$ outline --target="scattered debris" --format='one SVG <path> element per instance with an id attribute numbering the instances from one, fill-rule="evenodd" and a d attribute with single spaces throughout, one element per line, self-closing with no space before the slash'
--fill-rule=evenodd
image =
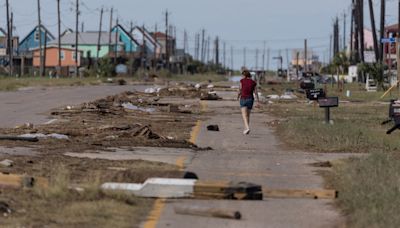
<path id="1" fill-rule="evenodd" d="M 39 141 L 37 137 L 18 136 L 8 136 L 2 135 L 1 137 L 0 135 L 0 140 L 4 140 L 17 141 L 22 141 L 33 142 L 37 142 Z"/>
<path id="2" fill-rule="evenodd" d="M 48 134 L 47 135 L 42 133 L 35 133 L 33 134 L 24 134 L 19 136 L 19 137 L 24 138 L 42 138 L 44 139 L 51 138 L 63 140 L 67 140 L 70 138 L 66 135 L 54 133 Z"/>
<path id="3" fill-rule="evenodd" d="M 35 186 L 46 187 L 48 187 L 48 180 L 44 178 L 35 178 L 28 176 L 22 175 L 8 174 L 0 173 L 0 188 L 10 188 L 14 189 L 27 188 L 31 188 Z"/>
<path id="4" fill-rule="evenodd" d="M 220 199 L 243 200 L 263 200 L 262 186 L 244 182 L 212 181 L 201 181 L 194 179 L 180 179 L 158 178 L 150 178 L 142 184 L 132 183 L 105 183 L 100 187 L 105 190 L 121 190 L 130 192 L 137 196 L 143 197 L 160 198 L 185 198 L 208 199 Z"/>
<path id="5" fill-rule="evenodd" d="M 265 197 L 270 198 L 302 198 L 323 199 L 334 199 L 338 197 L 338 192 L 334 190 L 309 190 L 281 189 L 269 189 L 263 188 L 265 189 L 263 192 Z"/>
<path id="6" fill-rule="evenodd" d="M 333 167 L 332 163 L 329 161 L 324 161 L 326 162 L 322 162 L 312 163 L 311 166 L 316 167 L 325 168 L 329 168 Z"/>
<path id="7" fill-rule="evenodd" d="M 191 215 L 209 217 L 232 219 L 240 220 L 242 217 L 241 213 L 238 211 L 234 211 L 226 209 L 221 209 L 205 207 L 191 206 L 178 206 L 174 208 L 174 210 L 176 214 L 187 215 Z"/>
<path id="8" fill-rule="evenodd" d="M 200 99 L 203 100 L 208 100 L 212 101 L 217 100 L 222 100 L 222 98 L 217 95 L 216 92 L 209 92 L 207 93 L 201 93 Z"/>
<path id="9" fill-rule="evenodd" d="M 3 215 L 3 216 L 7 216 L 7 215 L 12 213 L 12 211 L 8 204 L 2 201 L 0 201 L 0 213 L 4 214 Z"/>
<path id="10" fill-rule="evenodd" d="M 269 99 L 276 100 L 280 99 L 280 96 L 278 95 L 273 94 L 275 95 L 268 95 L 267 98 Z"/>
<path id="11" fill-rule="evenodd" d="M 137 106 L 130 103 L 122 103 L 124 104 L 120 105 L 126 109 L 130 110 L 141 111 L 151 113 L 155 112 L 157 110 L 154 108 L 142 108 Z"/>
<path id="12" fill-rule="evenodd" d="M 0 164 L 1 166 L 6 167 L 12 167 L 14 163 L 12 160 L 6 159 L 0 162 Z"/>
<path id="13" fill-rule="evenodd" d="M 219 131 L 219 126 L 217 125 L 209 125 L 208 127 L 207 125 L 207 130 L 210 131 Z"/>

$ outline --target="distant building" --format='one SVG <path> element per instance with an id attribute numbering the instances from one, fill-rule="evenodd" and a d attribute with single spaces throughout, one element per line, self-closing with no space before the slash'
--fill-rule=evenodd
<path id="1" fill-rule="evenodd" d="M 53 68 L 58 67 L 58 56 L 59 58 L 58 51 L 58 46 L 53 45 L 46 48 L 45 57 L 46 55 L 45 62 L 45 67 L 48 68 Z M 73 48 L 62 48 L 61 51 L 61 66 L 64 67 L 75 67 L 76 65 L 76 60 L 75 49 Z M 39 48 L 36 48 L 32 50 L 33 54 L 33 66 L 36 67 L 40 67 L 40 55 Z M 81 57 L 82 53 L 78 51 L 78 67 L 81 66 Z"/>
<path id="2" fill-rule="evenodd" d="M 40 30 L 38 26 L 37 26 L 30 32 L 28 34 L 19 44 L 18 51 L 19 54 L 25 55 L 29 53 L 32 49 L 39 47 L 39 39 L 41 35 L 42 41 L 42 46 L 46 45 L 45 44 L 46 40 L 48 44 L 56 38 L 42 25 L 41 26 Z"/>
<path id="3" fill-rule="evenodd" d="M 295 69 L 297 65 L 299 70 L 303 70 L 305 63 L 307 63 L 307 68 L 309 68 L 304 71 L 307 71 L 318 72 L 321 65 L 321 63 L 319 59 L 319 56 L 311 50 L 309 49 L 307 52 L 307 61 L 305 58 L 305 53 L 303 49 L 299 49 L 297 50 L 293 50 L 292 53 L 291 64 Z M 299 54 L 297 59 L 297 53 Z"/>
<path id="4" fill-rule="evenodd" d="M 161 45 L 161 53 L 162 55 L 166 55 L 166 51 L 168 47 L 168 49 L 169 53 L 170 56 L 174 55 L 176 47 L 176 40 L 174 37 L 170 36 L 168 36 L 164 33 L 160 32 L 155 32 L 157 33 L 153 33 L 152 35 L 157 42 Z M 167 48 L 167 42 L 168 40 L 168 46 Z"/>
<path id="5" fill-rule="evenodd" d="M 119 51 L 123 51 L 124 47 L 124 43 L 117 38 L 117 43 L 115 35 L 111 35 L 111 44 L 109 47 L 109 38 L 110 32 L 100 32 L 100 48 L 98 51 L 98 46 L 99 32 L 94 31 L 92 32 L 80 32 L 78 35 L 78 50 L 83 52 L 83 58 L 97 58 L 97 52 L 99 57 L 100 58 L 109 55 L 111 46 L 111 50 L 115 49 Z M 74 49 L 76 41 L 76 32 L 68 33 L 61 37 L 61 47 L 66 48 Z M 55 40 L 51 42 L 50 41 L 49 45 L 57 45 L 59 40 Z"/>
<path id="6" fill-rule="evenodd" d="M 144 43 L 146 47 L 146 53 L 152 57 L 155 56 L 156 58 L 160 58 L 161 56 L 162 47 L 160 43 L 158 43 L 154 36 L 145 29 L 135 26 L 131 32 L 133 38 L 139 42 L 140 46 L 143 46 Z"/>
<path id="7" fill-rule="evenodd" d="M 119 40 L 119 41 L 123 43 L 123 48 L 125 53 L 132 53 L 137 52 L 140 50 L 140 46 L 141 44 L 135 39 L 134 38 L 131 33 L 127 31 L 124 27 L 118 24 L 119 25 L 114 26 L 112 30 L 112 34 L 111 34 L 114 38 L 115 39 L 116 34 Z"/>

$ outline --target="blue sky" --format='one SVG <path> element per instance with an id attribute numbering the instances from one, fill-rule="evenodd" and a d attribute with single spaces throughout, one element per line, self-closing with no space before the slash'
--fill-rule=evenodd
<path id="1" fill-rule="evenodd" d="M 266 47 L 271 49 L 270 69 L 276 69 L 276 62 L 271 58 L 280 54 L 286 59 L 286 49 L 291 56 L 291 49 L 303 47 L 304 38 L 309 38 L 309 45 L 314 51 L 319 53 L 321 60 L 328 55 L 329 45 L 329 35 L 331 34 L 333 18 L 337 15 L 341 17 L 345 11 L 349 16 L 351 0 L 216 0 L 81 0 L 81 19 L 85 24 L 85 30 L 98 30 L 100 8 L 104 7 L 106 11 L 103 26 L 104 30 L 109 28 L 109 8 L 114 7 L 121 23 L 128 27 L 131 20 L 137 25 L 145 24 L 148 29 L 153 30 L 156 23 L 159 30 L 164 30 L 164 18 L 163 13 L 167 8 L 171 13 L 170 21 L 177 27 L 178 46 L 182 46 L 183 30 L 187 30 L 189 34 L 189 47 L 193 52 L 194 42 L 194 34 L 204 28 L 208 36 L 214 37 L 218 35 L 226 43 L 227 51 L 226 59 L 230 64 L 230 47 L 234 47 L 234 64 L 236 68 L 243 64 L 243 48 L 247 47 L 246 64 L 251 67 L 256 65 L 255 49 L 260 49 L 259 61 L 258 65 L 261 66 L 261 56 L 265 40 Z M 10 4 L 15 18 L 16 33 L 22 38 L 37 24 L 37 0 L 11 0 Z M 41 0 L 42 8 L 42 21 L 56 36 L 57 28 L 56 0 Z M 74 6 L 76 0 L 61 0 L 62 10 L 62 29 L 75 27 Z M 396 10 L 395 1 L 388 1 L 387 24 L 396 22 Z M 0 11 L 3 15 L 0 24 L 5 26 L 5 0 L 0 0 L 2 6 Z M 375 0 L 376 12 L 376 18 L 379 19 L 379 1 Z M 366 10 L 366 26 L 369 26 L 369 12 Z"/>

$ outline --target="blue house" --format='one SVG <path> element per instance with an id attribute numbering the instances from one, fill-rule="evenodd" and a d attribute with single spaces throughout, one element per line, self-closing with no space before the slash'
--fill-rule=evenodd
<path id="1" fill-rule="evenodd" d="M 42 39 L 42 45 L 44 45 L 46 36 L 47 33 L 47 41 L 48 43 L 56 38 L 42 25 L 40 30 L 38 26 L 37 26 L 19 43 L 19 47 L 18 51 L 20 54 L 29 53 L 31 49 L 39 47 L 39 34 L 41 35 Z"/>
<path id="2" fill-rule="evenodd" d="M 119 42 L 122 42 L 124 47 L 124 52 L 127 53 L 135 52 L 140 51 L 140 45 L 131 35 L 131 34 L 120 25 L 119 24 L 115 26 L 114 26 L 112 30 L 111 31 L 113 37 L 115 37 L 115 33 L 118 32 Z"/>

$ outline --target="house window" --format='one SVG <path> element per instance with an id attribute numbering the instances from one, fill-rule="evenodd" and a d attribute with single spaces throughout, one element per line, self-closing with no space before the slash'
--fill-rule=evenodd
<path id="1" fill-rule="evenodd" d="M 65 58 L 65 52 L 63 51 L 61 51 L 61 60 L 64 60 Z"/>
<path id="2" fill-rule="evenodd" d="M 36 30 L 34 34 L 34 37 L 35 41 L 39 41 L 39 30 Z"/>

